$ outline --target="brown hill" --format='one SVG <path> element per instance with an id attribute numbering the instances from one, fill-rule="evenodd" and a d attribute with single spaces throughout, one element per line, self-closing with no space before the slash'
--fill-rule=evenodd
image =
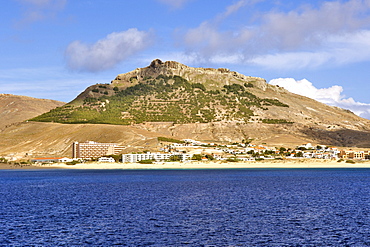
<path id="1" fill-rule="evenodd" d="M 21 158 L 34 157 L 47 157 L 51 156 L 55 157 L 66 156 L 72 156 L 71 145 L 74 141 L 82 142 L 92 140 L 102 142 L 112 142 L 124 144 L 127 148 L 127 150 L 131 150 L 130 146 L 140 149 L 150 149 L 157 144 L 157 134 L 132 126 L 124 126 L 89 124 L 78 124 L 70 125 L 54 123 L 25 122 L 13 125 L 0 132 L 1 137 L 0 146 L 0 156 L 4 156 Z"/>
<path id="2" fill-rule="evenodd" d="M 222 126 L 234 121 L 240 124 L 255 124 L 264 123 L 282 125 L 293 130 L 303 126 L 310 128 L 334 131 L 346 129 L 365 131 L 369 130 L 370 121 L 359 117 L 349 111 L 326 105 L 309 98 L 291 93 L 283 88 L 268 84 L 262 78 L 246 76 L 227 69 L 193 68 L 174 61 L 163 62 L 157 59 L 152 62 L 148 67 L 142 68 L 123 74 L 118 75 L 110 84 L 97 84 L 89 87 L 69 104 L 34 119 L 38 121 L 68 123 L 93 123 L 126 124 L 149 122 L 200 123 L 212 123 Z"/>
<path id="3" fill-rule="evenodd" d="M 303 126 L 292 129 L 285 126 L 260 123 L 247 124 L 229 123 L 225 124 L 219 123 L 173 124 L 174 123 L 149 123 L 132 125 L 128 126 L 124 125 L 90 124 L 64 124 L 54 123 L 25 122 L 13 125 L 0 132 L 1 137 L 0 146 L 0 156 L 12 156 L 20 158 L 37 157 L 47 157 L 51 156 L 56 157 L 65 156 L 70 157 L 72 153 L 71 148 L 71 144 L 75 141 L 83 142 L 90 140 L 101 142 L 111 142 L 118 143 L 127 147 L 123 152 L 142 151 L 146 150 L 157 151 L 159 143 L 156 137 L 170 137 L 179 139 L 188 138 L 205 141 L 226 143 L 251 138 L 255 144 L 266 144 L 270 146 L 275 146 L 294 147 L 303 143 L 310 142 L 314 144 L 320 144 L 353 147 L 370 147 L 370 132 L 366 131 L 358 131 L 346 129 L 333 131 L 320 129 L 310 129 Z"/>
<path id="4" fill-rule="evenodd" d="M 72 102 L 39 118 L 45 121 L 57 120 L 66 123 L 71 122 L 76 124 L 66 124 L 31 122 L 24 123 L 7 128 L 0 133 L 4 141 L 0 145 L 0 154 L 20 154 L 31 153 L 37 156 L 54 155 L 71 155 L 70 146 L 75 141 L 117 142 L 128 148 L 124 151 L 150 149 L 155 149 L 158 143 L 156 137 L 165 136 L 179 139 L 188 138 L 213 142 L 238 142 L 253 139 L 253 143 L 290 147 L 307 142 L 324 145 L 370 147 L 370 121 L 357 116 L 350 111 L 326 105 L 306 97 L 291 93 L 283 88 L 267 84 L 263 78 L 246 76 L 226 69 L 216 69 L 194 68 L 172 61 L 164 62 L 155 59 L 150 66 L 119 75 L 109 84 L 98 84 L 89 87 Z M 98 124 L 77 124 L 84 121 L 108 123 L 113 119 L 115 122 L 129 125 Z M 177 118 L 181 113 L 186 121 L 173 121 L 163 122 L 163 119 Z M 167 92 L 154 91 L 158 85 L 162 86 Z M 180 86 L 174 87 L 178 78 L 182 78 Z M 144 94 L 132 88 L 148 90 Z M 90 112 L 94 112 L 93 118 L 87 121 Z M 240 114 L 243 108 L 248 114 Z M 199 99 L 196 101 L 189 101 L 188 99 Z M 171 109 L 175 109 L 172 116 Z"/>
<path id="5" fill-rule="evenodd" d="M 13 95 L 9 94 L 0 94 L 0 130 L 10 125 L 24 121 L 39 115 L 57 107 L 64 105 L 66 103 L 53 100 L 32 98 L 30 97 Z"/>

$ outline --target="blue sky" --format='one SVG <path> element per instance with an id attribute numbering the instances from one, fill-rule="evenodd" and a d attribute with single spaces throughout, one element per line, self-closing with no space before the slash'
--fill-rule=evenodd
<path id="1" fill-rule="evenodd" d="M 288 0 L 238 0 L 232 1 L 196 0 L 137 0 L 133 1 L 115 0 L 8 0 L 2 2 L 0 21 L 1 30 L 0 37 L 0 93 L 5 93 L 58 100 L 67 102 L 73 99 L 88 86 L 97 83 L 109 83 L 117 74 L 127 72 L 139 67 L 146 67 L 152 59 L 173 60 L 195 67 L 225 67 L 247 75 L 265 78 L 269 83 L 281 85 L 293 92 L 307 96 L 328 104 L 348 109 L 365 118 L 370 118 L 369 80 L 370 76 L 370 0 L 314 1 Z"/>

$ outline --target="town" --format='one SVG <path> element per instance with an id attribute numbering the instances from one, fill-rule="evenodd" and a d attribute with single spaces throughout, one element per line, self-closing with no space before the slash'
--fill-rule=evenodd
<path id="1" fill-rule="evenodd" d="M 82 142 L 74 142 L 72 145 L 72 158 L 65 157 L 39 158 L 32 158 L 28 162 L 37 163 L 65 163 L 71 165 L 88 161 L 103 162 L 143 163 L 162 162 L 170 161 L 177 162 L 185 162 L 215 160 L 229 162 L 241 162 L 271 160 L 308 159 L 323 159 L 343 161 L 347 163 L 354 163 L 359 161 L 370 160 L 370 151 L 366 150 L 340 150 L 335 147 L 330 147 L 323 145 L 313 145 L 310 143 L 303 144 L 294 148 L 276 147 L 268 147 L 264 145 L 259 145 L 251 144 L 249 140 L 238 143 L 232 143 L 223 145 L 214 143 L 206 143 L 190 139 L 179 140 L 161 137 L 160 139 L 160 146 L 157 152 L 144 151 L 142 152 L 124 153 L 125 147 L 114 143 L 100 143 L 92 141 Z M 0 162 L 8 162 L 6 157 L 1 157 Z"/>

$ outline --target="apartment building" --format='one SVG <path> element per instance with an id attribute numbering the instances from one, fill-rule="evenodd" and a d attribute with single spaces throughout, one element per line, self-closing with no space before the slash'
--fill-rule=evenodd
<path id="1" fill-rule="evenodd" d="M 107 155 L 115 155 L 121 153 L 124 148 L 123 146 L 119 146 L 118 144 L 114 143 L 101 143 L 90 141 L 86 141 L 88 142 L 81 142 L 83 143 L 75 142 L 72 145 L 72 157 L 75 158 L 98 158 Z"/>
<path id="2" fill-rule="evenodd" d="M 369 151 L 357 151 L 349 150 L 351 151 L 346 151 L 342 150 L 344 151 L 340 151 L 339 156 L 339 158 L 346 159 L 354 159 L 359 160 L 370 159 L 370 155 Z"/>
<path id="3" fill-rule="evenodd" d="M 147 152 L 149 153 L 135 154 L 123 154 L 122 157 L 122 161 L 125 162 L 133 163 L 138 162 L 142 160 L 149 160 L 162 161 L 169 160 L 171 156 L 178 156 L 181 161 L 183 161 L 191 159 L 192 155 L 188 154 L 181 153 L 177 154 L 169 153 L 153 153 Z"/>

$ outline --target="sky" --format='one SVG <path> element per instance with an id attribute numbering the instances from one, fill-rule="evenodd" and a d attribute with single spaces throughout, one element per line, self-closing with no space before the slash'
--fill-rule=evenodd
<path id="1" fill-rule="evenodd" d="M 332 1 L 272 0 L 139 0 L 132 1 L 118 0 L 7 0 L 2 2 L 0 21 L 0 93 L 20 95 L 70 102 L 88 86 L 98 83 L 109 83 L 119 74 L 128 72 L 140 67 L 147 67 L 153 59 L 177 61 L 192 67 L 226 68 L 250 76 L 262 77 L 270 84 L 282 86 L 292 92 L 306 96 L 327 104 L 347 109 L 362 117 L 370 119 L 370 0 L 336 0 Z"/>

